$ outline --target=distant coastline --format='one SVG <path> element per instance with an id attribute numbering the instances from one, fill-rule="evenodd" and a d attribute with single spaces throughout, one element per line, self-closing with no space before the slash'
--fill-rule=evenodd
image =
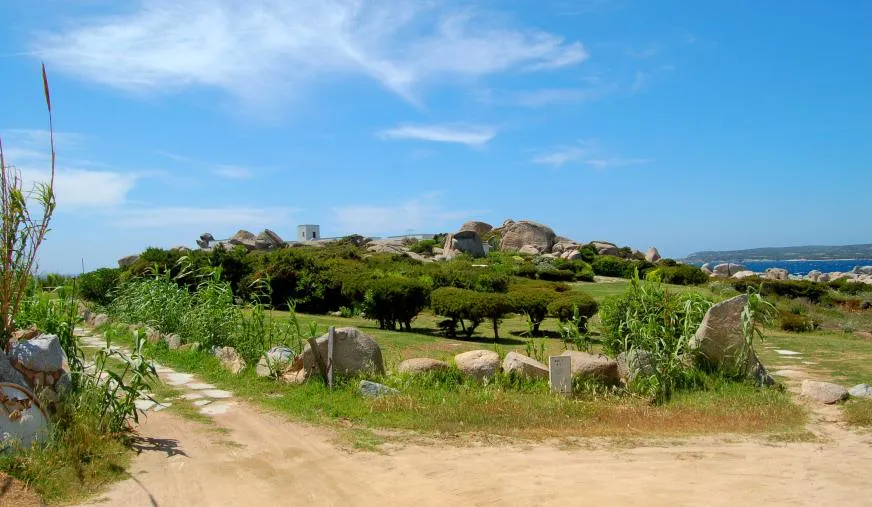
<path id="1" fill-rule="evenodd" d="M 702 251 L 689 254 L 683 261 L 696 264 L 719 262 L 745 263 L 752 262 L 789 262 L 794 263 L 826 261 L 831 262 L 855 262 L 867 265 L 872 257 L 872 244 L 859 244 L 855 245 L 829 246 L 814 245 L 810 246 L 782 247 L 770 247 L 740 250 L 724 251 Z"/>

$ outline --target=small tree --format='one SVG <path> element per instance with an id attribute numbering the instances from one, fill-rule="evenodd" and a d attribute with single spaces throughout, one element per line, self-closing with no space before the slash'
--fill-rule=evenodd
<path id="1" fill-rule="evenodd" d="M 593 298 L 584 293 L 576 291 L 562 295 L 552 301 L 548 306 L 549 314 L 561 321 L 565 323 L 573 320 L 577 317 L 581 317 L 578 321 L 579 331 L 584 331 L 586 328 L 586 321 L 598 312 L 598 304 Z"/>
<path id="2" fill-rule="evenodd" d="M 0 202 L 2 217 L 2 226 L 0 230 L 0 343 L 6 350 L 14 328 L 14 320 L 26 293 L 28 284 L 36 267 L 36 254 L 46 235 L 56 204 L 54 192 L 55 164 L 52 111 L 47 77 L 44 64 L 42 70 L 44 94 L 48 111 L 51 155 L 49 182 L 36 182 L 31 189 L 25 190 L 20 171 L 13 166 L 7 165 L 0 140 Z M 35 214 L 29 207 L 35 204 L 39 211 Z"/>
<path id="3" fill-rule="evenodd" d="M 498 293 L 477 293 L 478 297 L 476 303 L 481 315 L 491 320 L 493 328 L 495 341 L 499 341 L 499 325 L 505 316 L 515 311 L 515 307 L 511 299 L 506 294 Z"/>
<path id="4" fill-rule="evenodd" d="M 381 329 L 395 329 L 398 323 L 407 331 L 411 331 L 411 322 L 427 305 L 430 292 L 430 288 L 425 282 L 402 277 L 390 277 L 373 281 L 369 286 L 364 296 L 363 309 L 367 317 L 377 321 Z"/>
<path id="5" fill-rule="evenodd" d="M 526 314 L 532 326 L 532 330 L 534 334 L 538 334 L 542 322 L 546 317 L 548 313 L 548 305 L 560 295 L 556 291 L 545 288 L 528 288 L 520 287 L 509 292 L 509 296 L 517 310 Z"/>

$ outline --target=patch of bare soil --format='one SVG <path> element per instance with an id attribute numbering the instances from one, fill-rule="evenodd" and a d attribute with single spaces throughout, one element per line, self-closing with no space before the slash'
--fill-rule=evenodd
<path id="1" fill-rule="evenodd" d="M 749 504 L 830 505 L 868 505 L 872 492 L 868 466 L 872 461 L 872 436 L 851 431 L 840 423 L 835 407 L 816 407 L 811 430 L 821 438 L 814 442 L 776 443 L 764 437 L 687 438 L 664 445 L 664 441 L 640 441 L 636 446 L 609 445 L 605 440 L 593 440 L 590 445 L 561 446 L 555 443 L 502 445 L 435 446 L 411 444 L 377 453 L 342 451 L 330 430 L 288 422 L 241 403 L 235 410 L 215 416 L 215 422 L 227 432 L 194 423 L 167 412 L 151 413 L 142 428 L 141 452 L 130 470 L 133 478 L 117 484 L 106 494 L 93 500 L 94 505 L 142 506 L 237 505 L 334 505 L 338 506 L 439 505 L 570 505 L 589 504 L 628 505 L 745 505 Z"/>
<path id="2" fill-rule="evenodd" d="M 1 472 L 0 473 L 0 507 L 39 507 L 41 504 L 41 498 L 33 491 L 28 489 L 25 484 Z"/>

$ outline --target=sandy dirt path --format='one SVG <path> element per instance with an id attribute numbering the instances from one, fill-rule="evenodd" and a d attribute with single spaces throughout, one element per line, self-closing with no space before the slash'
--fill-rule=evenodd
<path id="1" fill-rule="evenodd" d="M 814 407 L 811 429 L 822 437 L 821 443 L 771 443 L 763 437 L 707 437 L 674 441 L 652 440 L 628 449 L 602 440 L 585 440 L 580 447 L 570 448 L 547 444 L 519 444 L 510 446 L 409 444 L 379 452 L 348 452 L 336 445 L 333 431 L 290 422 L 238 401 L 230 401 L 232 409 L 214 414 L 215 427 L 189 421 L 167 411 L 151 412 L 141 428 L 142 450 L 131 466 L 131 476 L 92 501 L 92 505 L 143 506 L 255 505 L 374 506 L 412 505 L 422 506 L 659 505 L 872 505 L 872 434 L 852 432 L 839 422 L 840 412 L 836 407 Z M 800 379 L 790 379 L 788 384 L 795 389 Z"/>

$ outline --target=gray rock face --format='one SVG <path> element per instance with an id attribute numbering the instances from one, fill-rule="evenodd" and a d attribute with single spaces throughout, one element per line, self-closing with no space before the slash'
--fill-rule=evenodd
<path id="1" fill-rule="evenodd" d="M 464 252 L 476 257 L 481 257 L 485 256 L 484 246 L 479 233 L 473 230 L 462 230 L 456 233 L 448 235 L 445 242 L 444 249 L 446 251 Z"/>
<path id="2" fill-rule="evenodd" d="M 755 272 L 748 270 L 743 270 L 745 271 L 740 271 L 732 275 L 733 280 L 734 279 L 743 279 L 755 276 L 756 274 Z"/>
<path id="3" fill-rule="evenodd" d="M 583 257 L 579 250 L 573 249 L 569 249 L 564 251 L 564 252 L 560 254 L 560 258 L 567 260 L 582 260 Z"/>
<path id="4" fill-rule="evenodd" d="M 742 322 L 742 313 L 747 303 L 747 295 L 740 295 L 714 305 L 707 312 L 699 328 L 689 343 L 689 347 L 697 362 L 706 367 L 737 369 L 737 373 L 745 375 L 763 385 L 770 385 L 772 381 L 753 349 L 747 351 Z"/>
<path id="5" fill-rule="evenodd" d="M 556 242 L 553 246 L 551 252 L 555 254 L 560 255 L 567 251 L 572 250 L 578 250 L 580 247 L 580 245 L 574 241 L 566 239 L 561 239 Z"/>
<path id="6" fill-rule="evenodd" d="M 163 336 L 163 340 L 167 343 L 167 345 L 170 350 L 174 350 L 180 348 L 182 343 L 181 342 L 181 337 L 176 334 L 169 334 Z"/>
<path id="7" fill-rule="evenodd" d="M 513 351 L 507 354 L 504 359 L 502 365 L 503 371 L 508 374 L 513 374 L 526 378 L 548 378 L 549 374 L 549 369 L 543 364 L 529 357 Z"/>
<path id="8" fill-rule="evenodd" d="M 618 256 L 620 252 L 618 248 L 615 244 L 609 242 L 595 241 L 591 243 L 591 244 L 599 255 L 607 255 Z"/>
<path id="9" fill-rule="evenodd" d="M 138 261 L 140 257 L 139 255 L 131 255 L 123 257 L 117 261 L 120 268 L 128 267 Z"/>
<path id="10" fill-rule="evenodd" d="M 0 382 L 4 382 L 11 383 L 23 386 L 28 386 L 27 381 L 21 373 L 13 367 L 6 354 L 0 349 Z"/>
<path id="11" fill-rule="evenodd" d="M 872 275 L 872 266 L 856 266 L 852 269 L 852 273 L 856 274 L 865 275 Z"/>
<path id="12" fill-rule="evenodd" d="M 717 276 L 730 277 L 738 272 L 747 270 L 744 266 L 732 263 L 723 263 L 717 265 L 712 269 L 713 273 Z"/>
<path id="13" fill-rule="evenodd" d="M 645 260 L 649 262 L 655 263 L 662 258 L 657 248 L 652 246 L 646 251 L 645 256 Z"/>
<path id="14" fill-rule="evenodd" d="M 655 374 L 655 369 L 652 356 L 649 352 L 639 349 L 632 349 L 629 351 L 620 353 L 616 359 L 620 378 L 629 383 L 634 381 L 638 377 L 647 377 Z"/>
<path id="15" fill-rule="evenodd" d="M 420 374 L 435 371 L 447 371 L 450 366 L 446 362 L 428 358 L 413 358 L 401 362 L 397 368 L 397 373 Z"/>
<path id="16" fill-rule="evenodd" d="M 476 232 L 480 236 L 489 232 L 493 230 L 493 226 L 487 223 L 479 221 L 468 221 L 461 226 L 459 230 L 462 231 L 472 231 Z"/>
<path id="17" fill-rule="evenodd" d="M 457 367 L 463 375 L 478 379 L 481 379 L 493 377 L 500 369 L 500 364 L 499 355 L 495 352 L 487 350 L 475 350 L 455 355 L 455 363 Z"/>
<path id="18" fill-rule="evenodd" d="M 576 351 L 564 351 L 561 355 L 570 357 L 571 363 L 571 369 L 573 377 L 584 378 L 604 381 L 610 383 L 617 383 L 620 379 L 617 362 L 601 354 L 596 355 L 584 352 Z"/>
<path id="19" fill-rule="evenodd" d="M 237 374 L 244 369 L 246 365 L 244 360 L 233 347 L 226 346 L 220 348 L 215 351 L 215 355 L 220 360 L 222 367 L 231 373 Z"/>
<path id="20" fill-rule="evenodd" d="M 263 250 L 267 250 L 277 248 L 281 248 L 285 244 L 284 240 L 273 231 L 266 229 L 256 236 L 254 244 L 256 249 Z"/>
<path id="21" fill-rule="evenodd" d="M 863 398 L 868 398 L 872 399 L 872 387 L 867 384 L 858 384 L 850 389 L 848 392 L 850 396 L 854 397 Z"/>
<path id="22" fill-rule="evenodd" d="M 525 245 L 519 249 L 518 253 L 522 254 L 533 255 L 537 255 L 541 254 L 540 249 L 533 245 Z"/>
<path id="23" fill-rule="evenodd" d="M 764 279 L 777 280 L 789 280 L 789 273 L 786 269 L 778 268 L 768 268 L 763 275 Z"/>
<path id="24" fill-rule="evenodd" d="M 803 380 L 801 388 L 801 394 L 806 397 L 825 404 L 833 404 L 848 397 L 848 391 L 843 387 L 833 383 L 808 380 Z"/>
<path id="25" fill-rule="evenodd" d="M 10 356 L 13 360 L 29 370 L 37 372 L 55 372 L 61 370 L 65 360 L 65 355 L 57 335 L 42 335 L 35 338 L 15 344 L 12 348 Z"/>
<path id="26" fill-rule="evenodd" d="M 97 314 L 92 317 L 91 323 L 94 327 L 98 327 L 104 325 L 108 323 L 109 319 L 108 315 L 104 314 Z"/>
<path id="27" fill-rule="evenodd" d="M 710 263 L 704 263 L 700 268 L 702 271 L 710 275 L 713 274 Z"/>
<path id="28" fill-rule="evenodd" d="M 550 227 L 534 222 L 525 220 L 505 225 L 500 246 L 500 251 L 517 251 L 526 245 L 531 245 L 537 248 L 541 252 L 550 252 L 555 242 L 556 235 Z"/>
<path id="29" fill-rule="evenodd" d="M 366 397 L 375 398 L 400 394 L 401 393 L 397 390 L 379 383 L 366 380 L 361 380 L 359 387 L 359 393 Z"/>
<path id="30" fill-rule="evenodd" d="M 409 251 L 401 239 L 383 239 L 379 240 L 373 240 L 367 244 L 367 250 L 374 253 L 404 254 Z"/>
<path id="31" fill-rule="evenodd" d="M 260 377 L 265 377 L 273 375 L 285 369 L 293 360 L 295 356 L 294 352 L 290 349 L 286 347 L 273 347 L 262 356 L 256 366 L 256 374 Z"/>
<path id="32" fill-rule="evenodd" d="M 370 336 L 353 327 L 335 329 L 333 359 L 333 369 L 334 375 L 345 376 L 352 376 L 364 373 L 384 373 L 384 364 L 381 350 L 377 342 Z M 302 353 L 303 365 L 308 375 L 318 374 L 315 357 L 308 343 Z M 322 358 L 327 362 L 328 344 L 328 335 L 325 334 L 315 340 Z"/>
<path id="33" fill-rule="evenodd" d="M 244 230 L 240 230 L 232 236 L 227 242 L 232 245 L 241 245 L 247 248 L 252 249 L 256 248 L 256 236 L 252 233 L 248 231 Z"/>

